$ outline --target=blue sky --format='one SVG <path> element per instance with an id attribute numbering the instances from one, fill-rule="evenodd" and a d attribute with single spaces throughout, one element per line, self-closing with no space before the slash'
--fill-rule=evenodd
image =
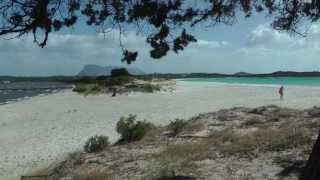
<path id="1" fill-rule="evenodd" d="M 165 57 L 159 60 L 150 58 L 149 53 L 150 48 L 145 42 L 145 35 L 136 33 L 133 29 L 127 30 L 123 38 L 124 46 L 131 50 L 139 50 L 139 55 L 137 61 L 130 66 L 139 68 L 148 73 L 158 72 L 169 73 L 202 72 L 233 73 L 243 71 L 254 73 L 263 73 L 281 70 L 308 71 L 316 71 L 320 70 L 320 62 L 319 58 L 320 46 L 320 24 L 314 24 L 310 27 L 308 38 L 303 38 L 298 36 L 294 36 L 276 31 L 270 28 L 271 20 L 260 15 L 247 19 L 239 18 L 237 23 L 232 26 L 226 26 L 222 25 L 213 27 L 207 27 L 201 25 L 189 30 L 197 37 L 198 42 L 190 45 L 187 49 L 177 55 L 171 52 Z M 38 76 L 57 75 L 72 75 L 76 74 L 87 64 L 95 64 L 105 66 L 109 65 L 116 66 L 127 66 L 121 62 L 121 52 L 119 47 L 118 34 L 118 30 L 113 30 L 104 37 L 93 28 L 85 26 L 83 21 L 82 21 L 72 30 L 64 30 L 63 32 L 51 34 L 46 48 L 42 49 L 33 44 L 31 36 L 27 36 L 20 39 L 8 40 L 0 39 L 0 75 Z"/>

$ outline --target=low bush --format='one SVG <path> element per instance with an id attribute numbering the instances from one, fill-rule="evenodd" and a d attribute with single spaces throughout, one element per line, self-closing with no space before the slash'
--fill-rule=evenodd
<path id="1" fill-rule="evenodd" d="M 151 125 L 148 123 L 144 121 L 136 121 L 136 116 L 134 115 L 129 115 L 129 117 L 121 117 L 117 124 L 116 128 L 117 132 L 121 135 L 121 141 L 124 142 L 129 142 L 141 140 L 142 138 L 147 132 Z"/>
<path id="2" fill-rule="evenodd" d="M 72 91 L 75 92 L 79 93 L 83 93 L 87 91 L 87 90 L 86 86 L 82 84 L 79 84 L 75 86 Z"/>
<path id="3" fill-rule="evenodd" d="M 261 124 L 265 123 L 264 122 L 258 119 L 252 118 L 253 119 L 249 119 L 245 121 L 240 125 L 243 127 L 248 127 L 255 126 Z"/>
<path id="4" fill-rule="evenodd" d="M 77 83 L 88 84 L 95 83 L 96 82 L 96 78 L 94 77 L 86 76 L 88 77 L 82 77 L 74 81 Z"/>
<path id="5" fill-rule="evenodd" d="M 253 135 L 257 140 L 261 149 L 268 151 L 280 151 L 305 145 L 310 145 L 312 144 L 312 140 L 310 132 L 306 129 L 301 127 L 297 127 L 287 126 L 288 127 L 283 127 L 277 130 L 268 129 L 264 129 L 256 132 Z"/>
<path id="6" fill-rule="evenodd" d="M 73 92 L 78 92 L 76 93 L 87 95 L 94 94 L 98 94 L 102 92 L 103 91 L 103 87 L 101 85 L 97 84 L 78 84 L 73 90 Z"/>
<path id="7" fill-rule="evenodd" d="M 187 122 L 181 119 L 176 119 L 175 121 L 171 121 L 169 125 L 168 126 L 169 130 L 171 131 L 171 135 L 174 136 L 176 136 L 181 133 L 183 129 L 187 124 Z"/>
<path id="8" fill-rule="evenodd" d="M 141 88 L 143 92 L 147 92 L 152 93 L 156 91 L 160 91 L 160 86 L 158 85 L 148 84 L 144 84 L 146 85 L 141 86 Z"/>
<path id="9" fill-rule="evenodd" d="M 312 144 L 311 134 L 306 129 L 302 128 L 290 127 L 286 127 L 277 129 L 267 128 L 260 128 L 253 132 L 245 135 L 242 135 L 231 130 L 226 130 L 222 132 L 218 135 L 211 137 L 211 143 L 214 144 L 216 149 L 225 155 L 247 155 L 252 154 L 254 150 L 258 150 L 260 152 L 270 152 L 283 151 L 294 148 Z"/>
<path id="10" fill-rule="evenodd" d="M 162 151 L 156 153 L 152 155 L 153 161 L 155 163 L 154 167 L 157 167 L 146 173 L 146 176 L 141 180 L 160 179 L 165 177 L 163 176 L 168 176 L 168 180 L 175 176 L 177 174 L 174 172 L 179 172 L 179 174 L 195 174 L 197 170 L 197 165 L 194 161 L 201 161 L 210 158 L 206 155 L 212 155 L 212 150 L 211 152 L 209 148 L 210 144 L 205 142 L 200 141 L 196 142 L 191 142 L 180 144 L 173 144 L 169 145 Z M 186 180 L 189 178 L 182 178 Z"/>
<path id="11" fill-rule="evenodd" d="M 127 70 L 126 68 L 115 68 L 117 69 L 112 69 L 111 72 L 111 77 L 115 77 L 126 76 L 130 76 L 131 75 Z"/>
<path id="12" fill-rule="evenodd" d="M 84 149 L 84 151 L 90 153 L 97 152 L 102 150 L 110 144 L 109 141 L 108 137 L 106 136 L 99 135 L 101 136 L 95 135 L 97 136 L 90 137 L 85 144 Z"/>
<path id="13" fill-rule="evenodd" d="M 97 92 L 101 91 L 102 88 L 97 84 L 96 84 L 92 86 L 91 85 L 90 90 L 93 92 Z"/>
<path id="14" fill-rule="evenodd" d="M 112 86 L 120 86 L 131 82 L 135 79 L 133 77 L 129 76 L 120 76 L 118 77 L 112 77 L 106 80 L 106 85 L 107 87 Z"/>

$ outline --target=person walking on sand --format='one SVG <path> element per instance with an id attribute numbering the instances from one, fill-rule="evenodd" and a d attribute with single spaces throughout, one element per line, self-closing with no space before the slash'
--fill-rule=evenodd
<path id="1" fill-rule="evenodd" d="M 283 84 L 279 89 L 279 91 L 278 92 L 280 96 L 280 100 L 283 100 L 283 96 L 284 90 Z"/>
<path id="2" fill-rule="evenodd" d="M 112 97 L 116 97 L 117 92 L 117 88 L 115 87 L 111 90 L 113 90 Z"/>

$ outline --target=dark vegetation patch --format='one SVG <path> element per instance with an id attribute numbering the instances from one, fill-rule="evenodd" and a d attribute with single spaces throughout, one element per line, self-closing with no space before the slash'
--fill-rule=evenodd
<path id="1" fill-rule="evenodd" d="M 99 135 L 101 136 L 95 135 L 97 136 L 93 136 L 88 139 L 84 146 L 84 151 L 90 153 L 98 152 L 102 150 L 108 146 L 110 145 L 110 144 L 109 140 L 107 136 L 105 136 Z"/>
<path id="2" fill-rule="evenodd" d="M 82 77 L 74 81 L 75 85 L 74 92 L 85 95 L 92 95 L 104 93 L 121 94 L 131 92 L 137 92 L 152 93 L 161 90 L 161 86 L 157 84 L 152 84 L 151 81 L 153 78 L 146 76 L 133 76 L 128 73 L 126 69 L 123 68 L 119 69 L 115 69 L 111 71 L 111 76 L 87 77 Z"/>
<path id="3" fill-rule="evenodd" d="M 174 177 L 167 176 L 163 176 L 165 177 L 161 177 L 156 180 L 198 180 L 194 177 L 186 176 L 172 176 Z"/>
<path id="4" fill-rule="evenodd" d="M 184 127 L 188 124 L 185 120 L 181 119 L 177 119 L 175 120 L 170 122 L 170 124 L 168 126 L 169 129 L 172 137 L 173 135 L 174 137 L 178 135 L 183 131 Z"/>
<path id="5" fill-rule="evenodd" d="M 117 132 L 121 135 L 121 138 L 118 143 L 129 143 L 134 141 L 138 141 L 142 139 L 147 132 L 152 128 L 152 125 L 151 124 L 144 121 L 137 121 L 135 115 L 130 115 L 127 117 L 121 117 L 117 124 L 116 128 Z"/>

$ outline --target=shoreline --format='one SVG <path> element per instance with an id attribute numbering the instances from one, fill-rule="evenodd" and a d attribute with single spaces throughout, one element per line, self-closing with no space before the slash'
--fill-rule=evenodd
<path id="1" fill-rule="evenodd" d="M 262 87 L 272 87 L 274 88 L 279 87 L 282 85 L 280 84 L 266 84 L 260 83 L 262 84 L 248 83 L 224 82 L 205 81 L 190 81 L 186 79 L 190 79 L 191 78 L 187 78 L 185 79 L 174 79 L 178 82 L 193 83 L 199 85 L 208 85 L 215 86 L 219 85 L 232 86 L 245 86 Z M 320 85 L 305 85 L 287 84 L 283 84 L 283 86 L 291 88 L 309 88 L 320 89 Z M 202 79 L 200 78 L 194 78 L 197 79 Z"/>
<path id="2" fill-rule="evenodd" d="M 113 143 L 119 136 L 115 131 L 115 126 L 120 117 L 130 114 L 136 114 L 138 120 L 145 120 L 153 123 L 157 125 L 164 125 L 177 118 L 187 119 L 197 115 L 222 109 L 242 106 L 249 107 L 255 107 L 273 104 L 283 107 L 288 107 L 296 109 L 303 109 L 312 107 L 316 105 L 320 105 L 320 92 L 318 89 L 293 87 L 285 90 L 285 100 L 281 102 L 278 98 L 277 89 L 272 87 L 250 86 L 226 86 L 222 85 L 210 86 L 204 86 L 186 82 L 181 83 L 177 80 L 176 90 L 172 92 L 159 92 L 152 94 L 133 93 L 126 96 L 118 96 L 113 98 L 108 95 L 89 96 L 85 97 L 67 90 L 43 96 L 32 97 L 24 100 L 0 106 L 0 146 L 5 148 L 0 153 L 0 177 L 6 177 L 14 173 L 17 175 L 22 172 L 27 172 L 30 168 L 50 163 L 61 158 L 65 154 L 82 148 L 85 141 L 92 135 L 101 134 L 109 136 Z M 19 171 L 14 171 L 17 167 Z"/>
<path id="3" fill-rule="evenodd" d="M 73 87 L 69 86 L 71 87 L 60 87 L 48 89 L 49 88 L 43 88 L 43 91 L 33 95 L 26 95 L 16 98 L 14 98 L 8 99 L 4 101 L 0 101 L 0 106 L 2 105 L 14 103 L 25 100 L 34 98 L 35 97 L 42 96 L 46 96 L 52 94 L 59 93 L 59 92 L 71 90 Z M 0 90 L 0 92 L 3 91 L 12 91 L 12 89 L 2 89 L 4 90 Z M 20 89 L 16 89 L 19 91 L 21 90 Z M 25 91 L 26 90 L 22 90 L 20 91 Z M 3 94 L 6 95 L 8 94 Z M 39 90 L 38 88 L 37 90 Z M 29 89 L 28 91 L 30 91 Z M 40 89 L 41 91 L 41 88 Z"/>
<path id="4" fill-rule="evenodd" d="M 45 93 L 41 93 L 36 95 L 30 96 L 26 96 L 14 99 L 8 100 L 4 102 L 0 102 L 0 106 L 3 105 L 12 104 L 23 101 L 28 100 L 32 100 L 34 98 L 39 97 L 43 97 L 48 96 L 54 94 L 60 93 L 65 91 L 69 91 L 73 89 L 71 88 L 66 88 L 64 89 L 58 89 Z"/>

